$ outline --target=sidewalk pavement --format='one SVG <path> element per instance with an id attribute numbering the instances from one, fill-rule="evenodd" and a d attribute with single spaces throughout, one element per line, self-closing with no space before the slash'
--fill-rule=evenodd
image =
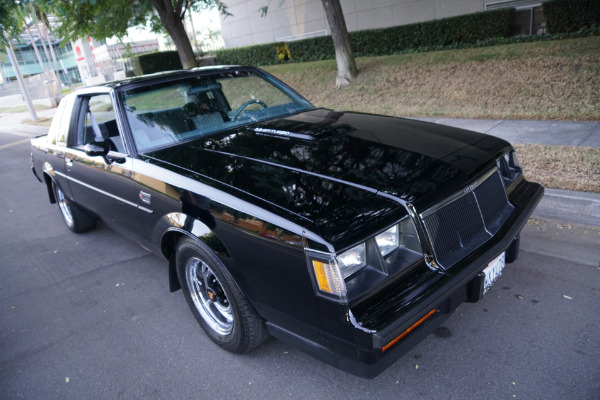
<path id="1" fill-rule="evenodd" d="M 513 144 L 531 144 L 580 146 L 585 147 L 600 147 L 600 122 L 554 121 L 505 120 L 486 120 L 464 119 L 434 118 L 414 118 L 424 121 L 432 122 L 470 130 L 496 136 L 506 140 Z"/>
<path id="2" fill-rule="evenodd" d="M 600 122 L 546 121 L 453 119 L 445 118 L 414 118 L 419 120 L 462 128 L 484 133 L 502 138 L 514 144 L 536 144 L 593 147 L 600 147 Z M 594 193 L 577 192 L 547 188 L 544 196 L 532 217 L 555 219 L 586 225 L 600 227 L 600 194 Z M 45 134 L 49 128 L 25 124 L 21 121 L 30 118 L 29 113 L 0 114 L 0 131 L 9 132 L 16 135 L 30 137 Z M 36 112 L 39 117 L 52 117 L 57 109 L 49 109 Z"/>
<path id="3" fill-rule="evenodd" d="M 23 112 L 21 113 L 0 113 L 0 132 L 4 132 L 19 136 L 32 137 L 45 134 L 48 132 L 48 127 L 32 125 L 24 122 L 27 121 L 32 121 L 29 112 Z M 56 112 L 56 108 L 48 108 L 50 109 L 36 110 L 36 114 L 38 118 L 52 118 Z"/>
<path id="4" fill-rule="evenodd" d="M 483 120 L 436 118 L 417 118 L 417 119 L 471 130 L 499 137 L 508 141 L 513 144 L 528 144 L 561 145 L 589 147 L 600 147 L 600 122 L 545 121 L 511 120 Z M 546 188 L 544 197 L 534 212 L 533 217 L 562 220 L 575 223 L 600 227 L 600 194 L 594 193 L 578 192 Z"/>

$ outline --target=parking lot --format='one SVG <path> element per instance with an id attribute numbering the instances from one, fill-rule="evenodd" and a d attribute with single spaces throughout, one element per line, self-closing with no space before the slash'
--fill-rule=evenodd
<path id="1" fill-rule="evenodd" d="M 82 235 L 73 234 L 65 227 L 56 206 L 48 203 L 46 189 L 30 174 L 29 143 L 22 136 L 0 132 L 0 218 L 2 228 L 0 236 L 0 397 L 7 399 L 159 398 L 266 399 L 272 398 L 399 399 L 600 399 L 600 233 L 596 227 L 536 218 L 531 220 L 522 234 L 520 256 L 479 303 L 461 305 L 453 316 L 440 328 L 374 380 L 361 379 L 335 369 L 273 338 L 250 355 L 232 355 L 218 348 L 204 334 L 190 312 L 181 292 L 168 292 L 167 263 L 101 225 Z"/>

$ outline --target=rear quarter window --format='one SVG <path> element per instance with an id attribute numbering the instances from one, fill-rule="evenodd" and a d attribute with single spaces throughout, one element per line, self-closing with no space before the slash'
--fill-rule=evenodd
<path id="1" fill-rule="evenodd" d="M 55 145 L 57 144 L 57 139 L 62 119 L 65 109 L 67 105 L 67 98 L 65 98 L 60 102 L 56 111 L 49 130 L 47 138 L 48 143 Z"/>
<path id="2" fill-rule="evenodd" d="M 49 143 L 56 145 L 61 145 L 66 146 L 67 138 L 71 122 L 71 118 L 73 110 L 75 95 L 69 95 L 62 99 L 57 110 L 49 131 L 48 138 Z"/>

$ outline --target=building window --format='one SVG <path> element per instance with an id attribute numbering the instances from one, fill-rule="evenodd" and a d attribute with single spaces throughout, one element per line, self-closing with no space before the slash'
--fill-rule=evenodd
<path id="1" fill-rule="evenodd" d="M 542 1 L 538 0 L 533 1 L 529 0 L 507 0 L 509 1 L 504 1 L 489 3 L 485 3 L 485 10 L 492 10 L 504 8 L 513 8 L 516 10 L 515 17 L 511 26 L 511 35 L 522 35 L 545 34 L 545 18 L 543 12 Z"/>

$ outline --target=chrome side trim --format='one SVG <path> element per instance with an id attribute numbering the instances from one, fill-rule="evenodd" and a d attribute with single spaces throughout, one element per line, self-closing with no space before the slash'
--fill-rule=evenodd
<path id="1" fill-rule="evenodd" d="M 311 249 L 313 248 L 304 247 L 304 250 L 313 253 L 317 253 L 315 254 L 326 256 L 335 258 L 336 254 L 334 253 L 317 250 Z"/>
<path id="2" fill-rule="evenodd" d="M 61 176 L 70 181 L 76 183 L 93 190 L 99 193 L 112 198 L 133 207 L 141 210 L 148 213 L 152 214 L 154 211 L 139 205 L 135 203 L 117 196 L 110 193 L 88 184 L 57 171 L 53 171 L 58 175 Z"/>
<path id="3" fill-rule="evenodd" d="M 406 205 L 409 215 L 413 222 L 417 230 L 418 237 L 420 242 L 425 262 L 428 267 L 433 270 L 440 271 L 445 271 L 436 261 L 434 254 L 433 246 L 430 240 L 430 237 L 424 225 L 423 221 L 419 216 L 413 204 L 407 202 Z"/>
<path id="4" fill-rule="evenodd" d="M 373 330 L 363 327 L 361 323 L 357 321 L 351 310 L 348 310 L 348 314 L 347 314 L 349 322 L 357 329 L 367 333 L 375 333 L 378 331 Z"/>

